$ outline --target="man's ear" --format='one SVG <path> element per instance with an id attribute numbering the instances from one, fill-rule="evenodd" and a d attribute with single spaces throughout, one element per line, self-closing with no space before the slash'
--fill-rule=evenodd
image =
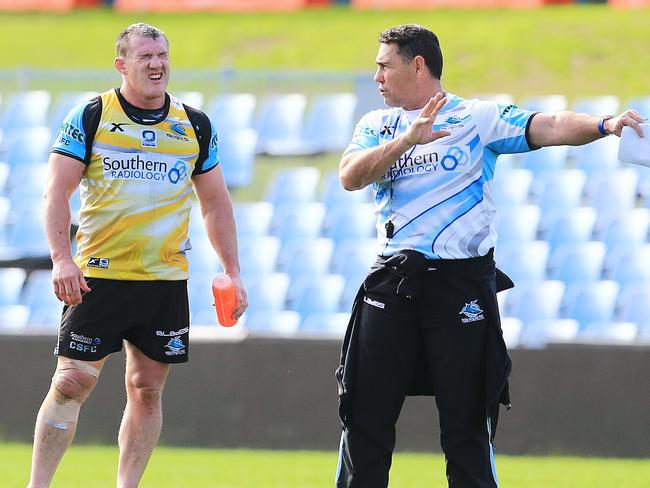
<path id="1" fill-rule="evenodd" d="M 426 65 L 425 61 L 423 57 L 419 55 L 416 55 L 413 59 L 414 66 L 417 74 L 420 74 L 428 69 Z"/>
<path id="2" fill-rule="evenodd" d="M 126 66 L 123 59 L 120 57 L 116 57 L 114 61 L 114 65 L 118 72 L 119 72 L 123 75 L 127 74 Z"/>

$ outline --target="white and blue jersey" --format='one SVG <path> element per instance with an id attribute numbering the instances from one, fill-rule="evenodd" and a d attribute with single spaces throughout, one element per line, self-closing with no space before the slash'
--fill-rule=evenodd
<path id="1" fill-rule="evenodd" d="M 527 139 L 527 129 L 535 113 L 520 109 L 513 105 L 502 105 L 494 102 L 463 99 L 447 93 L 447 102 L 438 114 L 434 124 L 434 130 L 449 130 L 451 134 L 428 144 L 413 146 L 397 160 L 379 180 L 373 183 L 377 220 L 377 231 L 380 244 L 379 255 L 388 256 L 402 249 L 414 249 L 433 259 L 458 259 L 484 256 L 496 243 L 496 235 L 493 223 L 496 207 L 491 194 L 492 182 L 497 157 L 501 154 L 526 152 L 533 149 Z M 369 112 L 357 124 L 352 140 L 343 155 L 384 144 L 406 131 L 421 110 L 405 111 L 401 107 Z M 393 237 L 387 239 L 385 225 L 389 219 L 394 225 Z"/>

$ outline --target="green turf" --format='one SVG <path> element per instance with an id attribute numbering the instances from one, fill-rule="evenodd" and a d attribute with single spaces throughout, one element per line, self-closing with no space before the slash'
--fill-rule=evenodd
<path id="1" fill-rule="evenodd" d="M 142 483 L 141 488 L 321 488 L 332 486 L 337 457 L 336 452 L 217 450 L 166 448 L 159 447 L 154 454 Z M 590 458 L 497 456 L 501 486 L 505 488 L 647 488 L 650 477 L 650 460 L 629 460 Z M 80 446 L 71 448 L 63 461 L 51 488 L 101 488 L 115 486 L 116 448 Z M 391 476 L 391 486 L 398 488 L 442 488 L 447 486 L 444 477 L 444 462 L 441 455 L 399 453 L 395 456 Z M 0 444 L 0 468 L 2 488 L 18 488 L 26 485 L 30 459 L 30 447 L 26 445 Z"/>
<path id="2" fill-rule="evenodd" d="M 647 69 L 650 64 L 650 10 L 616 10 L 600 5 L 576 5 L 530 10 L 446 10 L 407 12 L 359 12 L 343 7 L 279 14 L 160 14 L 120 15 L 104 8 L 67 14 L 0 14 L 0 41 L 5 48 L 0 59 L 0 69 L 26 66 L 52 68 L 103 68 L 112 66 L 114 37 L 121 28 L 134 21 L 148 21 L 165 29 L 172 41 L 172 62 L 176 68 L 197 68 L 280 69 L 301 68 L 347 72 L 373 71 L 377 34 L 385 28 L 399 23 L 416 22 L 426 25 L 439 34 L 446 60 L 444 84 L 451 91 L 465 96 L 489 92 L 508 92 L 520 97 L 532 94 L 562 93 L 572 98 L 580 95 L 617 94 L 623 98 L 648 93 Z M 196 80 L 197 86 L 208 89 L 215 82 Z"/>

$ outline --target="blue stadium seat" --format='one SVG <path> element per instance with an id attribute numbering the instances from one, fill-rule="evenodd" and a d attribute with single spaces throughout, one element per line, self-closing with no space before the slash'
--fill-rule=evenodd
<path id="1" fill-rule="evenodd" d="M 272 204 L 268 202 L 239 202 L 234 205 L 234 216 L 237 228 L 237 233 L 239 240 L 253 238 L 257 238 L 269 235 L 272 219 L 274 209 Z"/>
<path id="2" fill-rule="evenodd" d="M 586 181 L 586 175 L 582 170 L 569 169 L 567 170 L 561 170 L 538 176 L 533 183 L 533 192 L 536 196 L 532 199 L 540 208 L 543 213 L 558 211 L 565 211 L 577 207 L 581 205 L 583 189 Z"/>
<path id="3" fill-rule="evenodd" d="M 44 90 L 30 90 L 24 91 L 16 92 L 8 96 L 3 105 L 2 117 L 0 119 L 0 129 L 2 129 L 4 138 L 8 138 L 28 127 L 47 126 L 48 122 L 47 116 L 51 101 L 51 96 L 49 92 Z"/>
<path id="4" fill-rule="evenodd" d="M 614 315 L 619 289 L 618 283 L 610 280 L 602 280 L 585 283 L 575 283 L 568 287 L 564 295 L 563 304 L 565 312 L 564 316 L 578 321 L 580 325 L 580 330 L 584 329 L 590 324 L 598 322 L 610 322 L 614 319 Z"/>
<path id="5" fill-rule="evenodd" d="M 601 241 L 605 243 L 608 249 L 612 249 L 619 244 L 641 244 L 646 242 L 650 223 L 650 209 L 644 208 L 632 208 L 627 210 L 616 213 L 610 214 L 610 217 L 602 220 L 602 228 L 597 236 Z"/>
<path id="6" fill-rule="evenodd" d="M 331 269 L 333 273 L 344 275 L 348 279 L 353 278 L 357 280 L 356 285 L 360 284 L 362 279 L 369 271 L 372 265 L 377 260 L 377 253 L 378 245 L 376 239 L 372 238 L 367 238 L 363 239 L 351 239 L 338 242 L 331 260 Z"/>
<path id="7" fill-rule="evenodd" d="M 205 233 L 200 236 L 194 236 L 191 241 L 192 249 L 187 252 L 188 263 L 190 274 L 199 272 L 215 274 L 221 272 L 223 268 L 217 254 Z"/>
<path id="8" fill-rule="evenodd" d="M 604 270 L 604 275 L 607 279 L 611 279 L 618 282 L 623 287 L 632 283 L 646 282 L 650 283 L 650 244 L 646 243 L 631 243 L 629 244 L 618 244 L 608 251 L 606 258 Z"/>
<path id="9" fill-rule="evenodd" d="M 546 280 L 547 281 L 531 282 L 519 284 L 508 292 L 505 315 L 515 317 L 521 320 L 525 329 L 529 323 L 536 321 L 543 321 L 554 320 L 560 316 L 560 309 L 562 302 L 562 298 L 565 291 L 565 285 L 562 281 Z"/>
<path id="10" fill-rule="evenodd" d="M 251 129 L 253 125 L 253 116 L 256 104 L 256 98 L 254 94 L 248 93 L 236 93 L 219 95 L 211 99 L 206 112 L 216 129 L 218 135 L 221 140 L 230 137 L 231 132 L 232 134 L 244 129 Z"/>
<path id="11" fill-rule="evenodd" d="M 302 317 L 317 313 L 322 314 L 331 313 L 335 313 L 339 311 L 339 305 L 345 282 L 344 276 L 339 275 L 330 274 L 317 277 L 302 276 L 291 283 L 289 309 L 294 310 L 300 313 Z"/>
<path id="12" fill-rule="evenodd" d="M 497 246 L 495 253 L 495 259 L 498 267 L 507 274 L 516 284 L 534 281 L 540 281 L 545 279 L 547 263 L 550 250 L 549 244 L 545 241 L 538 240 L 521 243 L 515 243 L 505 244 Z"/>
<path id="13" fill-rule="evenodd" d="M 1 228 L 8 223 L 10 212 L 10 201 L 7 197 L 0 196 L 0 228 Z"/>
<path id="14" fill-rule="evenodd" d="M 255 156 L 255 149 L 257 138 L 257 133 L 251 129 L 242 129 L 238 131 L 229 133 L 227 136 L 219 140 L 219 155 L 220 165 L 226 183 L 229 188 L 235 188 L 249 185 L 253 180 Z"/>
<path id="15" fill-rule="evenodd" d="M 620 99 L 616 96 L 604 95 L 606 96 L 599 96 L 581 97 L 575 100 L 571 107 L 572 112 L 587 113 L 596 115 L 619 114 Z"/>
<path id="16" fill-rule="evenodd" d="M 614 137 L 604 137 L 588 144 L 571 148 L 575 153 L 575 157 L 574 162 L 575 168 L 585 171 L 589 177 L 603 171 L 617 170 L 620 166 L 618 158 L 618 138 Z"/>
<path id="17" fill-rule="evenodd" d="M 319 202 L 310 202 L 299 204 L 287 204 L 276 206 L 273 218 L 272 231 L 273 235 L 279 237 L 282 242 L 286 242 L 292 239 L 300 239 L 315 238 L 320 236 L 322 225 L 325 215 L 325 208 L 323 204 Z"/>
<path id="18" fill-rule="evenodd" d="M 568 285 L 569 284 L 580 282 L 592 282 L 600 279 L 602 273 L 606 252 L 606 248 L 605 244 L 599 241 L 584 242 L 561 244 L 552 252 L 549 264 L 549 271 L 548 275 L 550 278 L 562 281 Z"/>
<path id="19" fill-rule="evenodd" d="M 318 313 L 310 314 L 304 318 L 300 327 L 300 332 L 343 338 L 350 318 L 350 314 L 346 312 L 338 312 L 336 313 Z"/>
<path id="20" fill-rule="evenodd" d="M 559 246 L 563 244 L 570 244 L 584 242 L 591 240 L 597 217 L 596 211 L 591 207 L 578 207 L 560 212 L 550 213 L 544 225 L 547 229 L 544 236 L 553 251 Z"/>
<path id="21" fill-rule="evenodd" d="M 629 322 L 606 321 L 604 322 L 593 322 L 580 329 L 576 338 L 578 341 L 592 343 L 619 344 L 632 344 L 636 338 L 638 329 L 636 324 Z"/>
<path id="22" fill-rule="evenodd" d="M 26 274 L 25 270 L 18 268 L 0 268 L 0 282 L 2 286 L 0 288 L 0 305 L 16 305 L 20 303 L 20 297 L 26 278 Z"/>
<path id="23" fill-rule="evenodd" d="M 631 109 L 634 109 L 647 119 L 650 119 L 650 96 L 643 96 L 641 97 L 636 97 L 629 100 L 626 106 Z"/>
<path id="24" fill-rule="evenodd" d="M 374 211 L 374 204 L 368 203 L 357 203 L 348 205 L 340 205 L 329 207 L 323 223 L 323 234 L 331 238 L 337 242 L 350 239 L 362 239 L 376 237 L 376 217 Z"/>
<path id="25" fill-rule="evenodd" d="M 47 127 L 39 126 L 37 127 L 25 128 L 13 134 L 9 137 L 4 137 L 6 150 L 6 161 L 13 172 L 16 167 L 32 164 L 44 164 L 48 161 L 50 149 L 54 141 L 51 131 Z"/>
<path id="26" fill-rule="evenodd" d="M 303 276 L 309 276 L 317 280 L 328 273 L 330 263 L 334 250 L 334 242 L 328 238 L 313 238 L 311 239 L 302 239 L 290 240 L 283 245 L 277 261 L 277 270 L 289 274 L 292 280 L 296 279 Z"/>
<path id="27" fill-rule="evenodd" d="M 29 309 L 29 315 L 27 323 L 27 327 L 33 332 L 38 331 L 46 333 L 56 333 L 59 327 L 61 316 L 63 309 L 63 303 L 59 301 L 53 291 L 52 276 L 51 270 L 35 270 L 30 273 L 26 281 L 21 298 L 21 303 Z"/>
<path id="28" fill-rule="evenodd" d="M 568 146 L 550 146 L 548 147 L 543 147 L 537 150 L 522 154 L 521 159 L 521 167 L 533 172 L 535 176 L 551 173 L 565 169 L 568 155 Z"/>
<path id="29" fill-rule="evenodd" d="M 34 257 L 42 257 L 49 256 L 49 249 L 44 230 L 44 225 L 40 208 L 23 210 L 17 215 L 15 215 L 15 223 L 12 225 L 7 237 L 7 246 L 0 250 L 0 257 L 6 259 L 12 259 Z"/>
<path id="30" fill-rule="evenodd" d="M 350 140 L 353 130 L 353 118 L 357 100 L 355 95 L 351 93 L 335 93 L 337 94 L 320 95 L 315 97 L 306 116 L 299 138 L 294 140 L 270 141 L 266 144 L 265 152 L 271 155 L 311 155 L 324 152 L 340 152 L 346 147 Z"/>
<path id="31" fill-rule="evenodd" d="M 500 171 L 496 173 L 492 183 L 492 196 L 498 208 L 509 206 L 523 205 L 527 202 L 529 191 L 533 178 L 533 174 L 530 170 L 524 169 L 512 169 L 504 171 Z"/>
<path id="32" fill-rule="evenodd" d="M 369 203 L 373 201 L 372 192 L 372 187 L 369 185 L 360 190 L 352 191 L 348 191 L 343 188 L 339 180 L 338 170 L 327 172 L 324 181 L 324 191 L 321 200 L 328 209 L 342 205 L 352 205 L 362 203 Z"/>
<path id="33" fill-rule="evenodd" d="M 501 319 L 501 326 L 503 333 L 504 342 L 505 342 L 508 349 L 512 349 L 518 347 L 520 342 L 519 339 L 522 328 L 522 321 L 514 317 L 505 317 Z"/>
<path id="34" fill-rule="evenodd" d="M 39 164 L 26 164 L 15 167 L 12 169 L 7 186 L 7 194 L 11 201 L 11 210 L 14 214 L 18 212 L 26 211 L 32 209 L 40 209 L 42 204 L 42 199 L 47 180 L 48 172 L 48 165 L 44 163 Z"/>
<path id="35" fill-rule="evenodd" d="M 535 240 L 540 217 L 540 209 L 535 205 L 521 205 L 523 206 L 508 207 L 502 208 L 497 210 L 494 223 L 497 234 L 498 244 L 502 245 L 506 243 L 517 242 L 523 242 Z"/>
<path id="36" fill-rule="evenodd" d="M 576 320 L 570 319 L 555 319 L 551 320 L 538 320 L 527 323 L 520 334 L 520 345 L 530 349 L 542 348 L 551 343 L 569 343 L 574 341 L 578 333 L 579 328 L 579 324 Z"/>
<path id="37" fill-rule="evenodd" d="M 567 109 L 568 105 L 566 97 L 562 95 L 545 95 L 541 96 L 533 96 L 524 98 L 521 102 L 520 108 L 536 112 L 550 112 L 563 111 Z"/>
<path id="38" fill-rule="evenodd" d="M 181 102 L 194 108 L 202 111 L 205 101 L 205 97 L 203 93 L 199 91 L 183 91 L 174 93 L 175 96 L 181 100 Z"/>
<path id="39" fill-rule="evenodd" d="M 645 328 L 650 327 L 650 314 L 647 313 L 647 304 L 650 303 L 650 282 L 632 282 L 622 287 L 618 301 L 618 318 L 623 321 L 632 322 L 636 324 L 641 328 Z"/>
<path id="40" fill-rule="evenodd" d="M 238 243 L 239 259 L 242 273 L 249 275 L 258 275 L 271 273 L 275 271 L 281 245 L 280 241 L 277 237 L 271 236 L 264 236 L 259 238 L 245 239 Z"/>
<path id="41" fill-rule="evenodd" d="M 258 141 L 256 149 L 257 153 L 266 153 L 271 148 L 278 148 L 284 143 L 290 144 L 295 141 L 300 139 L 306 102 L 305 94 L 290 94 L 269 96 L 263 102 L 256 119 L 254 127 L 258 133 Z"/>
<path id="42" fill-rule="evenodd" d="M 50 112 L 49 123 L 48 125 L 52 130 L 55 134 L 60 125 L 68 114 L 76 105 L 89 100 L 96 96 L 98 92 L 88 91 L 71 91 L 69 92 L 65 92 L 59 95 L 54 103 Z"/>
<path id="43" fill-rule="evenodd" d="M 29 317 L 29 308 L 23 305 L 0 305 L 0 334 L 20 334 L 24 333 Z"/>
<path id="44" fill-rule="evenodd" d="M 320 170 L 314 167 L 304 166 L 306 167 L 290 168 L 276 171 L 266 189 L 265 196 L 265 200 L 276 206 L 287 203 L 295 204 L 315 201 L 320 174 Z"/>
<path id="45" fill-rule="evenodd" d="M 0 160 L 0 195 L 4 194 L 6 189 L 5 189 L 9 176 L 10 172 L 10 168 L 8 163 Z M 1 138 L 1 133 L 0 136 Z"/>
<path id="46" fill-rule="evenodd" d="M 636 205 L 637 187 L 639 177 L 637 172 L 630 168 L 621 168 L 615 171 L 602 172 L 589 178 L 585 190 L 586 198 L 588 203 L 600 212 L 621 209 L 628 209 L 632 208 Z"/>
<path id="47" fill-rule="evenodd" d="M 289 310 L 267 311 L 259 311 L 255 310 L 247 313 L 245 324 L 245 328 L 253 335 L 289 337 L 295 336 L 299 329 L 301 321 L 301 317 L 299 313 Z"/>
<path id="48" fill-rule="evenodd" d="M 250 314 L 247 319 L 247 322 L 252 319 L 252 312 L 277 312 L 285 310 L 290 281 L 290 277 L 284 273 L 271 273 L 267 274 L 258 274 L 250 275 L 250 278 L 245 278 L 245 282 L 247 286 L 248 302 L 249 303 L 248 310 Z"/>

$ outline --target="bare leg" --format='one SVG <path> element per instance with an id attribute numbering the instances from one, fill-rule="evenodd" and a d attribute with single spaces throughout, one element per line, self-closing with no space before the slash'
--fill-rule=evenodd
<path id="1" fill-rule="evenodd" d="M 49 390 L 37 416 L 34 439 L 33 452 L 30 480 L 28 488 L 45 488 L 49 486 L 56 470 L 63 456 L 73 439 L 76 431 L 76 422 L 58 422 L 52 418 L 51 410 L 53 405 L 58 405 L 66 408 L 73 402 L 83 403 L 87 398 L 97 382 L 97 377 L 85 371 L 69 367 L 67 358 L 59 356 L 57 367 Z M 106 360 L 106 358 L 99 361 L 85 363 L 99 372 Z"/>
<path id="2" fill-rule="evenodd" d="M 118 439 L 120 451 L 118 473 L 118 488 L 137 488 L 160 434 L 162 423 L 162 416 L 161 399 L 165 381 L 169 370 L 169 366 L 149 358 L 134 346 L 126 342 L 127 359 L 125 381 L 127 393 L 127 403 L 121 425 Z"/>

